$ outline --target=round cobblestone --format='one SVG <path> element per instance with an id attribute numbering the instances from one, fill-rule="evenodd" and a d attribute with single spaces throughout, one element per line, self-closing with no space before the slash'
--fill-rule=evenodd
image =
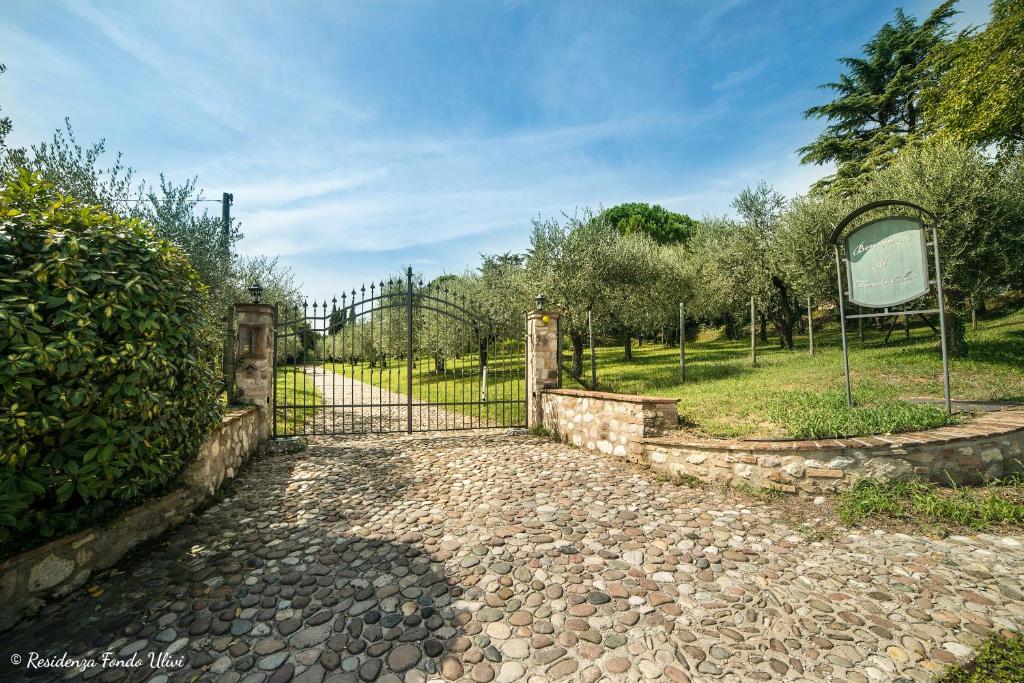
<path id="1" fill-rule="evenodd" d="M 741 503 L 720 490 L 678 487 L 622 462 L 538 438 L 483 431 L 474 434 L 398 435 L 315 439 L 306 452 L 258 456 L 236 479 L 230 493 L 125 571 L 99 579 L 100 595 L 81 592 L 5 633 L 5 652 L 39 651 L 42 656 L 95 651 L 184 653 L 186 667 L 152 672 L 171 681 L 219 675 L 226 681 L 307 680 L 557 680 L 923 680 L 946 664 L 966 660 L 991 630 L 1024 628 L 1024 547 L 1019 538 L 987 534 L 941 539 L 858 530 L 843 531 L 832 540 L 807 542 L 772 507 Z M 104 681 L 128 677 L 97 669 L 80 677 Z"/>

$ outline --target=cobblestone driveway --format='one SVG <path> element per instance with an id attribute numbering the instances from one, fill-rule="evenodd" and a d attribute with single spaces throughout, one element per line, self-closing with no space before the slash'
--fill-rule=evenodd
<path id="1" fill-rule="evenodd" d="M 768 508 L 739 508 L 723 494 L 677 487 L 615 462 L 533 437 L 478 433 L 324 439 L 301 454 L 262 456 L 241 475 L 226 500 L 171 535 L 165 545 L 133 559 L 125 573 L 102 580 L 100 598 L 84 592 L 3 638 L 3 666 L 14 652 L 138 654 L 141 668 L 87 670 L 92 680 L 349 681 L 497 680 L 856 681 L 926 680 L 944 665 L 968 657 L 989 630 L 1024 625 L 1024 547 L 1020 539 L 985 536 L 935 541 L 900 535 L 860 534 L 813 544 L 774 520 Z M 152 671 L 145 665 L 150 651 L 184 658 L 184 668 Z M 24 667 L 1 677 L 25 676 Z"/>

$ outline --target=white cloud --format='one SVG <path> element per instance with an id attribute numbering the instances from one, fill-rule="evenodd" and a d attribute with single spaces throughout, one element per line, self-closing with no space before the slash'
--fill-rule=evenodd
<path id="1" fill-rule="evenodd" d="M 718 81 L 711 86 L 714 91 L 727 91 L 735 89 L 760 75 L 767 65 L 767 61 L 763 60 L 757 63 L 743 69 L 731 71 Z"/>

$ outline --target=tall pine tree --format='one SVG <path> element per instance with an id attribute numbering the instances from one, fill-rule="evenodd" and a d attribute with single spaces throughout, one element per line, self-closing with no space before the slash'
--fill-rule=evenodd
<path id="1" fill-rule="evenodd" d="M 941 63 L 927 59 L 934 48 L 946 42 L 956 0 L 945 0 L 922 22 L 898 9 L 893 20 L 885 24 L 865 46 L 863 57 L 846 57 L 839 60 L 848 70 L 838 80 L 821 86 L 837 93 L 837 97 L 829 103 L 812 107 L 804 113 L 804 117 L 826 119 L 830 123 L 814 142 L 800 149 L 802 163 L 826 164 L 833 161 L 837 167 L 837 173 L 819 183 L 841 191 L 855 188 L 864 174 L 888 165 L 895 153 L 922 130 L 921 93 L 940 76 Z"/>

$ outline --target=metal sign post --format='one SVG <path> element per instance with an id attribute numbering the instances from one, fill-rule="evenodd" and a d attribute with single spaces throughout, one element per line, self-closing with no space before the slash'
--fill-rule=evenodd
<path id="1" fill-rule="evenodd" d="M 929 293 L 932 283 L 936 285 L 938 305 L 937 309 L 905 310 L 904 315 L 938 313 L 944 380 L 945 405 L 948 412 L 952 411 L 945 318 L 945 304 L 935 215 L 922 207 L 902 200 L 884 200 L 867 204 L 853 211 L 837 224 L 831 236 L 836 264 L 842 344 L 844 360 L 847 406 L 853 406 L 846 324 L 847 319 L 856 319 L 860 325 L 867 318 L 889 317 L 895 314 L 889 308 L 911 302 Z M 920 218 L 903 215 L 889 216 L 863 224 L 848 233 L 843 241 L 845 254 L 840 256 L 840 238 L 847 227 L 858 217 L 870 211 L 891 206 L 907 207 L 926 216 L 930 221 L 931 242 L 927 241 L 926 225 Z M 882 309 L 882 312 L 845 315 L 845 299 L 861 308 Z M 929 279 L 927 247 L 932 247 L 934 263 L 934 279 Z M 843 262 L 847 267 L 844 288 Z"/>

